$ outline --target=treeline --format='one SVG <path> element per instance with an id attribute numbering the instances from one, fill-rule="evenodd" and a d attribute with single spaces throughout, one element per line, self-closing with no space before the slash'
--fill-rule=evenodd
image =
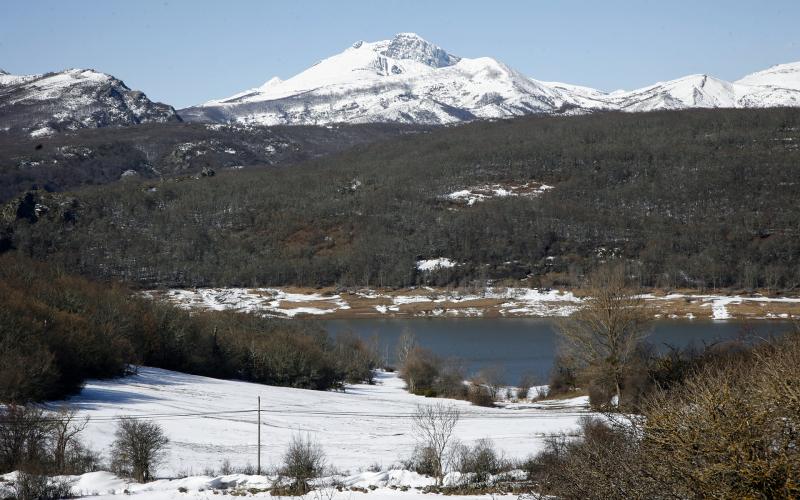
<path id="1" fill-rule="evenodd" d="M 235 378 L 268 384 L 323 390 L 340 387 L 344 382 L 369 380 L 377 361 L 374 348 L 348 335 L 332 341 L 320 328 L 305 323 L 267 319 L 245 314 L 222 312 L 190 313 L 170 305 L 134 296 L 131 290 L 121 285 L 96 283 L 65 273 L 61 269 L 12 254 L 0 255 L 0 355 L 0 401 L 20 403 L 28 401 L 60 398 L 78 390 L 87 378 L 120 377 L 139 364 L 222 378 Z"/>
<path id="2" fill-rule="evenodd" d="M 697 110 L 635 114 L 607 113 L 573 117 L 531 117 L 442 128 L 427 134 L 412 134 L 291 167 L 232 172 L 188 182 L 133 182 L 83 190 L 67 196 L 32 193 L 40 217 L 18 217 L 18 204 L 6 208 L 0 246 L 57 262 L 72 270 L 95 277 L 118 277 L 147 286 L 230 286 L 279 285 L 404 286 L 421 284 L 466 286 L 491 280 L 526 280 L 532 286 L 580 286 L 586 273 L 611 257 L 628 261 L 642 286 L 794 290 L 800 286 L 800 183 L 800 109 L 765 109 L 761 110 Z M 555 187 L 537 198 L 513 197 L 496 198 L 469 206 L 445 198 L 446 193 L 488 184 L 508 185 L 539 181 Z M 417 271 L 416 260 L 440 257 L 452 258 L 459 266 L 434 272 Z"/>

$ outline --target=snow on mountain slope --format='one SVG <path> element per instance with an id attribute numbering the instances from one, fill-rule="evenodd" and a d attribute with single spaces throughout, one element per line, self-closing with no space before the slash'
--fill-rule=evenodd
<path id="1" fill-rule="evenodd" d="M 748 76 L 734 84 L 705 74 L 692 75 L 630 91 L 605 92 L 588 87 L 532 79 L 491 58 L 460 58 L 412 33 L 400 33 L 390 40 L 374 42 L 357 42 L 344 51 L 321 61 L 286 81 L 275 77 L 259 87 L 179 111 L 189 121 L 237 122 L 259 124 L 308 124 L 384 122 L 443 124 L 482 118 L 502 118 L 527 114 L 570 114 L 606 110 L 618 110 L 630 112 L 693 108 L 791 106 L 800 106 L 800 63 L 780 65 Z"/>
<path id="2" fill-rule="evenodd" d="M 738 84 L 754 86 L 762 86 L 800 91 L 800 61 L 794 63 L 782 64 L 771 67 L 765 70 L 750 74 L 735 82 Z"/>
<path id="3" fill-rule="evenodd" d="M 411 33 L 402 33 L 389 40 L 369 43 L 357 42 L 343 52 L 328 58 L 287 80 L 272 79 L 264 85 L 224 99 L 210 101 L 200 106 L 181 110 L 181 115 L 190 120 L 229 121 L 266 124 L 318 124 L 336 122 L 396 122 L 442 124 L 478 118 L 494 118 L 556 111 L 566 102 L 560 92 L 527 77 L 491 58 L 466 59 L 455 56 Z"/>
<path id="4" fill-rule="evenodd" d="M 774 66 L 765 70 L 750 74 L 735 82 L 740 91 L 737 105 L 741 107 L 800 106 L 800 62 L 796 62 Z"/>
<path id="5" fill-rule="evenodd" d="M 632 112 L 637 112 L 669 109 L 735 107 L 736 99 L 736 94 L 733 84 L 707 75 L 691 75 L 671 81 L 657 83 L 653 85 L 610 97 L 608 101 L 617 109 Z"/>
<path id="6" fill-rule="evenodd" d="M 0 76 L 0 128 L 11 130 L 33 131 L 42 136 L 43 132 L 115 125 L 128 125 L 146 122 L 160 122 L 180 120 L 171 106 L 150 101 L 143 92 L 130 89 L 121 81 L 109 75 L 88 69 L 71 69 L 65 71 L 40 75 L 10 75 L 4 72 Z"/>

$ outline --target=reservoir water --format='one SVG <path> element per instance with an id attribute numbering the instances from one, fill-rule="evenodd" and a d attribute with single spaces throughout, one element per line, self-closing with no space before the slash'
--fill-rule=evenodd
<path id="1" fill-rule="evenodd" d="M 469 373 L 474 373 L 484 367 L 501 367 L 505 375 L 506 383 L 515 385 L 523 374 L 531 374 L 543 383 L 552 368 L 557 348 L 557 337 L 553 320 L 547 319 L 505 319 L 449 318 L 445 319 L 365 319 L 324 321 L 324 327 L 333 335 L 351 332 L 365 339 L 377 339 L 381 354 L 388 357 L 390 364 L 395 362 L 394 354 L 399 338 L 404 331 L 412 332 L 420 345 L 445 358 L 454 357 L 463 361 Z M 721 340 L 733 339 L 748 332 L 762 337 L 787 331 L 794 326 L 789 322 L 764 321 L 744 322 L 734 321 L 662 320 L 653 325 L 647 341 L 662 350 L 669 346 L 682 347 L 692 344 L 699 346 Z"/>

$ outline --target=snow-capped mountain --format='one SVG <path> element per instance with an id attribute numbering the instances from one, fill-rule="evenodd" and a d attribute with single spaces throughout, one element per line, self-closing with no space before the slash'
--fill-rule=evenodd
<path id="1" fill-rule="evenodd" d="M 466 59 L 455 56 L 411 33 L 402 33 L 389 40 L 370 43 L 357 42 L 343 52 L 326 59 L 288 80 L 272 79 L 262 86 L 232 96 L 180 111 L 181 117 L 192 120 L 230 121 L 265 124 L 319 124 L 337 122 L 398 122 L 436 124 L 450 123 L 479 118 L 496 118 L 535 113 L 549 113 L 559 109 L 565 102 L 560 92 L 529 78 L 491 58 Z"/>
<path id="2" fill-rule="evenodd" d="M 743 107 L 800 106 L 800 63 L 781 65 L 746 77 L 736 82 L 727 82 L 708 75 L 692 75 L 630 91 L 605 92 L 587 87 L 532 79 L 494 59 L 486 57 L 471 59 L 456 56 L 412 33 L 400 33 L 390 40 L 369 43 L 360 41 L 338 54 L 327 58 L 288 80 L 272 78 L 263 85 L 223 99 L 214 100 L 179 111 L 186 120 L 264 124 L 309 124 L 385 122 L 444 124 L 480 118 L 501 118 L 529 114 L 556 114 L 589 112 L 599 110 L 618 110 L 631 112 L 702 107 Z"/>
<path id="3" fill-rule="evenodd" d="M 65 71 L 40 75 L 12 75 L 0 70 L 0 130 L 23 131 L 38 135 L 45 135 L 56 131 L 119 125 L 129 125 L 148 122 L 161 122 L 181 120 L 171 106 L 150 101 L 144 93 L 130 89 L 121 81 L 109 75 L 92 70 L 71 69 Z"/>

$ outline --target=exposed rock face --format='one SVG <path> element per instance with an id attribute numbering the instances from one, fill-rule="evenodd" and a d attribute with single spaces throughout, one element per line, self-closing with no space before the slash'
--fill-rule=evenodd
<path id="1" fill-rule="evenodd" d="M 150 101 L 144 93 L 130 89 L 121 81 L 109 75 L 92 70 L 73 69 L 65 71 L 40 75 L 18 76 L 0 72 L 0 131 L 24 131 L 35 137 L 48 135 L 58 131 L 113 126 L 120 126 L 151 122 L 181 121 L 172 106 Z"/>

